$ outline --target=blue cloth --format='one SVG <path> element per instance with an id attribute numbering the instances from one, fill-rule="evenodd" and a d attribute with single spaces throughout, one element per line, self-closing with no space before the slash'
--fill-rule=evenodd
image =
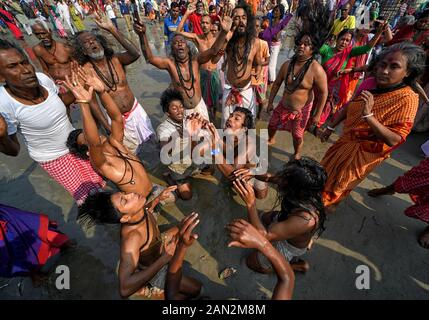
<path id="1" fill-rule="evenodd" d="M 130 14 L 130 9 L 128 5 L 121 1 L 119 4 L 121 14 Z"/>
<path id="2" fill-rule="evenodd" d="M 173 36 L 176 31 L 179 24 L 182 18 L 180 15 L 175 23 L 174 24 L 170 16 L 169 16 L 164 19 L 164 34 L 166 38 L 165 45 L 170 45 Z M 186 22 L 183 27 L 183 31 L 188 32 L 189 32 L 188 23 Z"/>

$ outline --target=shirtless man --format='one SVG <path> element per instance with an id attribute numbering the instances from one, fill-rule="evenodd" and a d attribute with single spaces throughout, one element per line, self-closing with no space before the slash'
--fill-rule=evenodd
<path id="1" fill-rule="evenodd" d="M 216 108 L 221 88 L 220 78 L 217 69 L 217 64 L 210 61 L 200 66 L 200 84 L 204 100 L 211 114 L 211 117 L 214 118 L 216 113 Z M 194 5 L 191 1 L 191 4 L 186 11 L 177 29 L 177 33 L 182 35 L 186 38 L 192 40 L 196 45 L 199 52 L 205 51 L 212 47 L 217 37 L 212 33 L 212 21 L 210 15 L 203 15 L 201 18 L 201 27 L 203 34 L 197 35 L 196 33 L 184 32 L 183 27 L 189 16 L 196 10 Z"/>
<path id="2" fill-rule="evenodd" d="M 79 64 L 83 66 L 85 70 L 94 71 L 100 79 L 104 82 L 106 91 L 111 94 L 121 113 L 125 122 L 124 141 L 124 145 L 132 152 L 136 154 L 141 150 L 142 144 L 150 139 L 154 132 L 150 119 L 143 108 L 136 99 L 128 84 L 124 67 L 136 61 L 140 56 L 138 48 L 133 44 L 121 33 L 116 29 L 111 20 L 96 14 L 95 19 L 96 24 L 102 29 L 110 33 L 127 51 L 115 54 L 112 49 L 108 47 L 105 38 L 99 35 L 95 35 L 87 31 L 77 33 L 74 44 L 75 50 L 75 57 Z"/>
<path id="3" fill-rule="evenodd" d="M 283 64 L 274 83 L 271 91 L 267 109 L 270 113 L 273 109 L 273 100 L 284 81 L 285 87 L 282 99 L 272 114 L 268 127 L 269 140 L 269 144 L 275 144 L 274 136 L 277 130 L 286 130 L 292 133 L 294 149 L 294 158 L 298 160 L 301 156 L 301 152 L 303 144 L 303 136 L 309 120 L 312 109 L 313 98 L 313 89 L 317 89 L 319 97 L 316 107 L 316 112 L 310 123 L 317 126 L 320 120 L 321 115 L 328 96 L 327 77 L 323 67 L 315 60 L 313 55 L 318 52 L 318 44 L 313 42 L 311 35 L 307 34 L 303 34 L 298 37 L 297 42 L 296 52 L 293 58 Z"/>
<path id="4" fill-rule="evenodd" d="M 233 13 L 234 32 L 226 47 L 227 62 L 226 73 L 226 80 L 222 102 L 222 128 L 226 121 L 237 105 L 251 110 L 254 117 L 256 117 L 256 102 L 253 89 L 251 84 L 252 70 L 252 66 L 255 66 L 255 76 L 257 80 L 261 70 L 262 60 L 260 52 L 260 42 L 257 36 L 254 22 L 255 18 L 252 13 L 250 7 L 246 4 L 242 3 L 234 8 Z"/>
<path id="5" fill-rule="evenodd" d="M 201 94 L 200 79 L 200 72 L 199 74 L 200 65 L 206 64 L 212 58 L 216 56 L 224 43 L 227 34 L 230 30 L 232 25 L 232 20 L 227 11 L 221 22 L 222 30 L 212 47 L 205 51 L 200 53 L 195 57 L 191 55 L 190 50 L 183 35 L 178 34 L 172 37 L 172 57 L 162 57 L 154 56 L 150 48 L 146 34 L 146 26 L 141 22 L 134 22 L 134 31 L 139 35 L 141 47 L 146 61 L 158 68 L 169 72 L 172 81 L 171 85 L 182 93 L 185 101 L 185 116 L 194 113 L 200 113 L 205 119 L 209 119 L 207 108 Z"/>
<path id="6" fill-rule="evenodd" d="M 161 234 L 156 221 L 158 216 L 154 210 L 154 204 L 165 197 L 164 191 L 154 202 L 148 204 L 145 197 L 136 193 L 118 193 L 114 194 L 103 192 L 96 197 L 91 197 L 80 209 L 78 221 L 88 226 L 98 223 L 121 224 L 121 232 L 120 260 L 118 274 L 120 295 L 125 298 L 133 295 L 156 299 L 163 299 L 166 276 L 169 262 L 174 254 L 176 248 L 178 227 L 174 227 Z M 197 297 L 201 290 L 201 285 L 197 280 L 187 277 L 182 277 L 178 287 L 181 296 Z M 105 204 L 107 199 L 109 206 L 100 205 L 100 202 Z"/>
<path id="7" fill-rule="evenodd" d="M 76 98 L 76 102 L 80 105 L 83 123 L 83 133 L 81 129 L 74 130 L 70 133 L 67 144 L 71 153 L 84 159 L 88 159 L 88 155 L 94 169 L 101 175 L 110 180 L 123 192 L 132 192 L 146 197 L 152 192 L 152 184 L 144 167 L 138 158 L 123 145 L 124 132 L 122 116 L 113 98 L 105 89 L 104 83 L 100 80 L 94 72 L 90 73 L 85 71 L 80 67 L 77 71 L 72 71 L 71 78 L 66 76 L 65 86 L 73 93 Z M 89 101 L 92 99 L 93 91 L 97 92 L 111 120 L 111 132 L 110 137 L 100 136 L 95 122 L 89 108 Z"/>
<path id="8" fill-rule="evenodd" d="M 33 32 L 41 42 L 33 47 L 33 50 L 44 72 L 50 75 L 58 86 L 60 95 L 66 93 L 67 91 L 64 86 L 61 85 L 66 76 L 70 76 L 71 69 L 73 64 L 72 51 L 73 50 L 68 44 L 57 41 L 53 39 L 51 30 L 45 28 L 42 22 L 36 21 L 32 26 Z M 94 99 L 91 103 L 91 111 L 99 122 L 105 127 L 109 127 L 108 123 L 106 118 L 100 109 L 97 102 Z M 70 109 L 67 110 L 70 119 Z"/>

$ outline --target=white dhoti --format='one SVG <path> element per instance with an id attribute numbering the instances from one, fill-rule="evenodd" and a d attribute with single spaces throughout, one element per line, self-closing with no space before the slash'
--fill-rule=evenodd
<path id="1" fill-rule="evenodd" d="M 272 42 L 270 48 L 270 59 L 268 68 L 269 70 L 269 82 L 274 82 L 276 79 L 276 70 L 278 57 L 281 47 L 281 42 Z"/>
<path id="2" fill-rule="evenodd" d="M 139 148 L 142 144 L 150 139 L 152 135 L 155 135 L 150 119 L 145 111 L 139 102 L 135 99 L 133 107 L 129 112 L 123 114 L 124 126 L 124 137 L 123 144 L 132 152 L 136 154 L 140 151 Z"/>
<path id="3" fill-rule="evenodd" d="M 256 116 L 256 101 L 253 87 L 252 87 L 250 81 L 244 88 L 235 88 L 226 82 L 224 88 L 223 96 L 222 101 L 222 118 L 221 127 L 223 128 L 230 115 L 236 107 L 242 107 L 248 109 L 252 112 L 254 120 Z"/>
<path id="4" fill-rule="evenodd" d="M 201 98 L 201 99 L 197 106 L 191 109 L 185 109 L 185 116 L 187 116 L 193 113 L 198 113 L 204 117 L 205 119 L 209 120 L 209 117 L 207 107 L 202 97 Z"/>

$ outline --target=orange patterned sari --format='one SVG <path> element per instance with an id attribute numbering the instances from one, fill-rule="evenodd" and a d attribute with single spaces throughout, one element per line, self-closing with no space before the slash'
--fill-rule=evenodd
<path id="1" fill-rule="evenodd" d="M 379 122 L 402 137 L 402 141 L 393 147 L 389 147 L 375 135 L 370 127 L 362 117 L 363 101 L 359 96 L 349 104 L 342 134 L 338 140 L 328 150 L 321 162 L 328 174 L 328 179 L 323 192 L 323 199 L 325 206 L 336 204 L 342 200 L 377 166 L 388 157 L 393 150 L 403 143 L 411 130 L 418 106 L 418 96 L 409 86 L 389 92 L 380 94 L 374 94 L 374 106 L 372 111 Z"/>

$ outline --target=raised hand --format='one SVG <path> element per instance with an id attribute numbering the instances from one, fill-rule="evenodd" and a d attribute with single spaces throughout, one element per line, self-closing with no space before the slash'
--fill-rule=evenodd
<path id="1" fill-rule="evenodd" d="M 256 201 L 256 199 L 254 189 L 252 185 L 248 182 L 240 179 L 236 179 L 233 183 L 234 190 L 237 192 L 248 207 L 254 205 Z"/>
<path id="2" fill-rule="evenodd" d="M 161 192 L 158 197 L 160 202 L 165 201 L 163 200 L 169 199 L 172 192 L 176 190 L 178 186 L 177 185 L 173 185 L 168 187 Z"/>
<path id="3" fill-rule="evenodd" d="M 66 75 L 66 79 L 63 83 L 70 92 L 72 92 L 76 99 L 77 104 L 78 103 L 89 103 L 89 102 L 92 98 L 93 92 L 93 88 L 94 87 L 90 86 L 87 91 L 79 80 L 78 77 L 77 72 L 73 71 L 72 70 L 71 77 L 67 76 Z"/>
<path id="4" fill-rule="evenodd" d="M 232 241 L 228 244 L 228 248 L 229 247 L 252 248 L 260 250 L 264 248 L 268 244 L 268 240 L 252 225 L 244 219 L 235 219 L 234 221 L 228 224 L 226 228 L 227 228 L 230 234 Z"/>
<path id="5" fill-rule="evenodd" d="M 179 228 L 179 238 L 180 244 L 185 246 L 188 247 L 192 245 L 198 237 L 198 235 L 193 233 L 192 233 L 194 229 L 198 224 L 200 221 L 198 215 L 198 213 L 192 212 L 192 213 L 184 218 L 181 222 Z"/>
<path id="6" fill-rule="evenodd" d="M 0 113 L 0 139 L 8 136 L 8 127 L 6 122 L 2 115 Z"/>
<path id="7" fill-rule="evenodd" d="M 231 29 L 233 25 L 233 21 L 232 14 L 233 10 L 232 6 L 228 5 L 224 8 L 224 11 L 221 19 L 220 20 L 220 24 L 223 31 L 228 32 L 233 29 Z M 235 26 L 234 25 L 233 30 L 235 30 Z"/>
<path id="8" fill-rule="evenodd" d="M 199 113 L 193 113 L 187 117 L 186 120 L 186 130 L 188 135 L 192 137 L 193 136 L 199 133 L 199 132 L 206 123 L 202 117 Z"/>
<path id="9" fill-rule="evenodd" d="M 370 92 L 365 90 L 366 91 L 362 91 L 361 96 L 364 101 L 364 106 L 362 110 L 362 115 L 365 116 L 366 116 L 372 113 L 372 109 L 374 105 L 374 101 L 373 96 Z"/>
<path id="10" fill-rule="evenodd" d="M 135 31 L 137 35 L 144 35 L 146 31 L 146 27 L 143 21 L 137 22 L 139 21 L 134 20 L 134 24 L 133 26 Z"/>
<path id="11" fill-rule="evenodd" d="M 107 31 L 109 31 L 116 30 L 116 29 L 112 22 L 106 15 L 99 13 L 96 11 L 94 11 L 94 20 L 98 27 L 99 27 Z"/>
<path id="12" fill-rule="evenodd" d="M 88 86 L 93 87 L 96 92 L 100 94 L 104 92 L 105 90 L 105 86 L 104 84 L 98 77 L 92 69 L 88 70 L 86 70 L 79 66 L 77 69 L 77 72 L 80 79 L 84 83 Z"/>

